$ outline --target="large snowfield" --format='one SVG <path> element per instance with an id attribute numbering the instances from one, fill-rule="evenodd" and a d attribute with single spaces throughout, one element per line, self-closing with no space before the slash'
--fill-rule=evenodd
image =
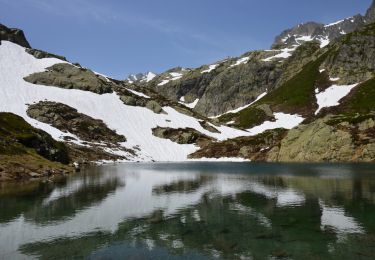
<path id="1" fill-rule="evenodd" d="M 63 61 L 53 58 L 37 59 L 33 56 L 25 52 L 25 48 L 7 41 L 2 41 L 0 48 L 0 112 L 11 112 L 22 117 L 33 126 L 49 133 L 57 140 L 62 140 L 62 136 L 73 135 L 69 133 L 64 133 L 53 127 L 30 118 L 26 113 L 28 104 L 36 103 L 45 100 L 62 103 L 74 108 L 80 112 L 93 118 L 101 120 L 110 128 L 125 136 L 127 140 L 122 146 L 132 149 L 138 147 L 136 156 L 117 151 L 112 152 L 122 155 L 126 155 L 130 161 L 186 161 L 188 155 L 196 151 L 198 147 L 194 145 L 183 145 L 164 139 L 153 136 L 152 129 L 158 126 L 176 128 L 193 128 L 220 141 L 241 136 L 249 136 L 278 127 L 293 128 L 304 120 L 298 116 L 276 113 L 277 122 L 268 122 L 247 131 L 231 128 L 227 126 L 216 127 L 222 133 L 212 133 L 204 129 L 197 119 L 180 113 L 170 107 L 163 107 L 167 114 L 156 114 L 147 108 L 124 105 L 116 93 L 99 95 L 91 92 L 72 89 L 65 89 L 56 87 L 37 85 L 26 82 L 23 78 L 33 73 L 45 71 L 46 68 Z M 145 94 L 137 92 L 141 96 Z"/>
<path id="2" fill-rule="evenodd" d="M 218 128 L 221 134 L 212 133 L 202 128 L 197 119 L 184 115 L 169 107 L 163 107 L 167 115 L 153 113 L 149 109 L 124 105 L 116 93 L 100 95 L 91 92 L 71 89 L 64 89 L 56 87 L 37 85 L 26 82 L 23 78 L 33 73 L 45 71 L 46 68 L 63 61 L 53 58 L 37 59 L 33 56 L 25 52 L 24 48 L 10 42 L 2 41 L 0 48 L 0 112 L 11 112 L 22 117 L 33 126 L 44 130 L 58 140 L 62 140 L 62 136 L 68 135 L 49 125 L 34 120 L 27 115 L 27 105 L 45 100 L 63 103 L 76 109 L 80 112 L 96 119 L 101 119 L 110 128 L 127 137 L 127 142 L 123 144 L 124 147 L 131 148 L 138 146 L 141 150 L 135 158 L 128 155 L 131 161 L 185 161 L 188 154 L 192 153 L 199 148 L 194 145 L 181 145 L 166 139 L 158 138 L 152 135 L 152 128 L 159 126 L 163 127 L 182 128 L 190 127 L 220 140 L 249 134 L 247 132 L 223 126 Z"/>

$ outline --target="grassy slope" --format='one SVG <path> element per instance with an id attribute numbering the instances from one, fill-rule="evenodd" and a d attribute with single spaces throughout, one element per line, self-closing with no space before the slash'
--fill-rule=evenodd
<path id="1" fill-rule="evenodd" d="M 324 79 L 324 73 L 319 73 L 319 67 L 326 59 L 333 58 L 337 53 L 336 45 L 332 44 L 326 52 L 320 55 L 316 60 L 312 61 L 303 67 L 303 69 L 292 78 L 285 83 L 251 106 L 237 113 L 232 113 L 221 116 L 219 120 L 224 123 L 234 120 L 235 122 L 234 126 L 242 128 L 249 128 L 258 125 L 264 121 L 269 119 L 263 111 L 258 109 L 257 106 L 264 104 L 270 105 L 271 109 L 276 112 L 281 112 L 299 114 L 308 118 L 313 116 L 313 112 L 317 108 L 314 90 L 321 85 L 325 85 L 328 83 Z M 358 86 L 353 93 L 342 101 L 343 105 L 336 109 L 330 111 L 337 113 L 368 113 L 374 110 L 375 106 L 375 79 L 372 79 Z M 346 35 L 339 40 L 339 44 L 349 44 L 353 36 L 366 36 L 375 34 L 375 24 L 370 24 L 362 29 Z"/>
<path id="2" fill-rule="evenodd" d="M 306 116 L 310 115 L 316 105 L 316 101 L 314 92 L 316 84 L 320 76 L 319 69 L 320 66 L 327 56 L 328 52 L 319 57 L 317 60 L 311 62 L 304 66 L 302 70 L 296 75 L 281 86 L 251 106 L 237 113 L 225 114 L 218 119 L 222 122 L 227 122 L 235 119 L 235 125 L 242 128 L 248 128 L 259 124 L 270 118 L 268 118 L 265 112 L 257 108 L 258 105 L 266 104 L 270 106 L 273 111 L 289 113 L 297 113 Z"/>
<path id="3" fill-rule="evenodd" d="M 17 178 L 23 178 L 26 176 L 20 176 L 24 173 L 29 172 L 44 172 L 48 169 L 58 169 L 64 171 L 71 171 L 71 168 L 61 163 L 68 163 L 69 159 L 66 146 L 62 143 L 54 141 L 51 136 L 44 132 L 34 128 L 20 117 L 10 113 L 0 113 L 0 178 L 3 173 L 14 174 L 17 176 L 10 176 Z M 43 149 L 39 149 L 38 145 L 48 147 L 55 150 L 56 154 L 49 154 Z"/>

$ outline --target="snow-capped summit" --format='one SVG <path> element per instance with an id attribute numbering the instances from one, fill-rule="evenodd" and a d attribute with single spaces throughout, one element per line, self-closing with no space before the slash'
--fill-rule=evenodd
<path id="1" fill-rule="evenodd" d="M 337 38 L 341 36 L 352 32 L 362 27 L 375 21 L 375 0 L 374 0 L 364 16 L 360 14 L 327 24 L 312 22 L 303 23 L 296 26 L 292 28 L 286 30 L 276 37 L 274 42 L 271 48 L 282 48 L 289 47 L 302 44 L 303 42 L 316 40 L 321 43 L 321 47 L 324 47 L 329 44 L 332 40 Z"/>
<path id="2" fill-rule="evenodd" d="M 154 78 L 158 75 L 152 72 L 145 72 L 147 73 L 143 73 L 133 74 L 129 75 L 127 79 L 126 79 L 129 83 L 140 82 L 148 82 L 154 79 Z"/>

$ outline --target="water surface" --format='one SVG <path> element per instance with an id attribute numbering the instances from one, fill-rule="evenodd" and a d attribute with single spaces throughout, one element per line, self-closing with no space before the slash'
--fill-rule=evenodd
<path id="1" fill-rule="evenodd" d="M 191 163 L 169 164 L 156 163 L 152 164 L 124 164 L 93 167 L 53 183 L 34 182 L 20 185 L 3 184 L 0 188 L 0 259 L 69 259 L 73 258 L 102 259 L 210 259 L 218 258 L 243 259 L 375 259 L 375 165 L 275 164 L 228 163 Z"/>

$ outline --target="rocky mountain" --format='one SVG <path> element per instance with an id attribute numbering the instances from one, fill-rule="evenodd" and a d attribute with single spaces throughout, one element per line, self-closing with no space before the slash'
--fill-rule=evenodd
<path id="1" fill-rule="evenodd" d="M 151 89 L 124 81 L 115 80 L 68 61 L 63 57 L 27 47 L 23 43 L 25 39 L 13 37 L 14 31 L 18 35 L 23 35 L 22 31 L 8 28 L 4 31 L 0 47 L 0 111 L 23 118 L 30 127 L 43 131 L 56 141 L 65 144 L 69 159 L 66 163 L 116 160 L 127 161 L 183 161 L 203 143 L 244 135 L 245 131 L 218 124 L 216 120 L 204 117 L 191 109 L 186 103 L 173 101 Z M 25 155 L 18 149 L 20 157 L 10 156 L 0 150 L 0 160 L 6 165 L 22 165 Z M 1 167 L 0 178 L 18 175 L 13 172 L 9 172 L 12 167 Z M 17 143 L 17 139 L 11 139 L 0 136 L 0 141 Z M 43 163 L 56 168 L 48 156 Z M 53 152 L 54 146 L 47 146 L 47 152 Z M 22 173 L 27 167 L 21 167 L 22 176 L 28 176 Z M 9 133 L 16 136 L 16 131 Z M 39 149 L 39 142 L 34 149 Z M 11 122 L 3 121 L 5 125 Z"/>
<path id="2" fill-rule="evenodd" d="M 276 37 L 275 41 L 272 46 L 274 48 L 282 48 L 289 47 L 300 44 L 302 42 L 315 40 L 320 42 L 323 47 L 333 40 L 338 38 L 341 36 L 359 29 L 368 24 L 375 22 L 375 0 L 372 4 L 364 16 L 359 14 L 353 16 L 345 19 L 328 24 L 324 24 L 313 22 L 309 22 L 297 25 L 296 27 L 286 30 Z"/>
<path id="3" fill-rule="evenodd" d="M 5 119 L 1 121 L 0 132 L 0 179 L 11 176 L 45 176 L 44 171 L 35 173 L 32 158 L 39 158 L 40 163 L 55 172 L 64 172 L 72 168 L 71 162 L 106 161 L 110 160 L 133 161 L 183 161 L 192 159 L 207 160 L 234 160 L 306 162 L 337 161 L 375 161 L 375 29 L 373 3 L 365 16 L 358 15 L 330 25 L 307 23 L 286 31 L 277 37 L 273 49 L 246 53 L 240 57 L 221 60 L 212 64 L 190 69 L 178 67 L 157 75 L 151 73 L 135 76 L 126 80 L 116 80 L 69 62 L 64 57 L 31 48 L 22 31 L 0 26 L 0 112 L 5 112 Z M 287 34 L 294 35 L 284 41 Z M 17 167 L 25 162 L 27 166 Z"/>
<path id="4" fill-rule="evenodd" d="M 170 76 L 167 71 L 143 86 L 153 89 L 167 97 L 178 102 L 182 98 L 189 103 L 197 101 L 193 109 L 206 116 L 217 116 L 227 112 L 247 105 L 256 99 L 262 93 L 271 91 L 281 86 L 283 82 L 292 74 L 295 67 L 303 63 L 298 60 L 294 63 L 290 63 L 289 57 L 302 45 L 308 42 L 318 42 L 320 48 L 324 48 L 332 41 L 375 21 L 375 2 L 373 2 L 365 15 L 357 15 L 326 25 L 314 22 L 309 22 L 284 31 L 276 38 L 271 50 L 249 52 L 238 58 L 230 58 L 194 69 L 188 69 L 178 77 L 175 77 L 168 81 L 164 78 Z M 310 49 L 305 53 L 294 55 L 295 58 L 301 58 L 308 57 Z"/>

